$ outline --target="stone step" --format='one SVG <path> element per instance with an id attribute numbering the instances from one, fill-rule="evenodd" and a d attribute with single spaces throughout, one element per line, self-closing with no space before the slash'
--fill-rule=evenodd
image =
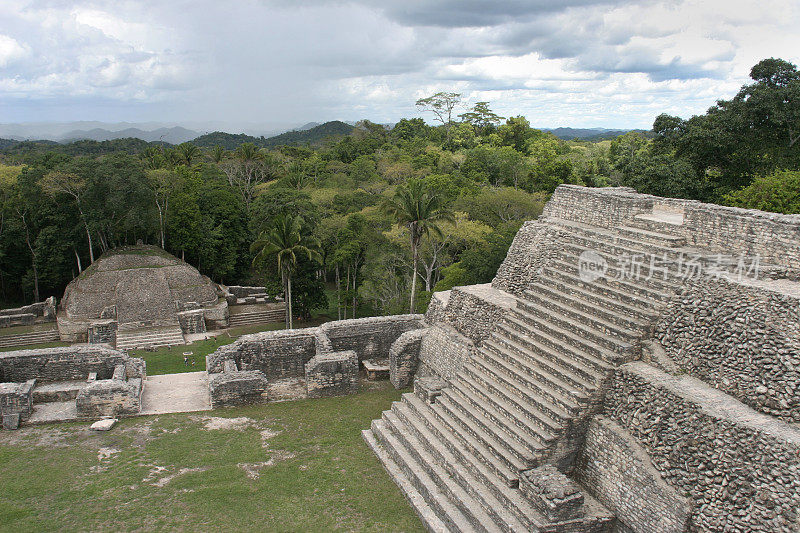
<path id="1" fill-rule="evenodd" d="M 400 443 L 409 454 L 417 467 L 423 469 L 434 482 L 445 496 L 459 509 L 466 520 L 478 531 L 491 532 L 498 532 L 502 530 L 492 517 L 488 514 L 480 502 L 462 487 L 436 459 L 429 449 L 418 439 L 414 431 L 400 419 L 394 411 L 384 411 L 383 418 L 387 431 L 391 431 L 391 435 Z"/>
<path id="2" fill-rule="evenodd" d="M 422 495 L 415 487 L 397 464 L 377 441 L 371 429 L 362 430 L 362 437 L 369 447 L 378 458 L 394 481 L 400 488 L 428 531 L 439 533 L 444 533 L 452 531 L 437 515 L 435 511 L 426 503 Z"/>
<path id="3" fill-rule="evenodd" d="M 654 311 L 649 311 L 650 319 L 641 318 L 642 310 L 623 305 L 613 300 L 585 291 L 579 287 L 570 287 L 560 283 L 548 280 L 540 279 L 540 281 L 532 283 L 524 294 L 527 298 L 543 301 L 557 301 L 561 306 L 575 309 L 584 314 L 594 316 L 611 325 L 635 332 L 637 337 L 650 329 L 652 321 L 658 316 Z"/>
<path id="4" fill-rule="evenodd" d="M 470 425 L 465 426 L 460 416 L 464 416 L 460 412 L 456 415 L 457 408 L 446 399 L 440 397 L 432 407 L 431 412 L 439 423 L 437 427 L 444 428 L 453 434 L 458 436 L 459 442 L 469 449 L 473 457 L 477 458 L 480 463 L 490 470 L 509 487 L 517 486 L 519 479 L 518 472 L 524 465 L 515 458 L 510 462 L 500 455 L 487 443 L 485 439 L 493 440 L 491 436 L 479 428 L 478 430 L 483 436 L 476 436 L 474 426 Z M 406 400 L 411 402 L 410 398 Z"/>
<path id="5" fill-rule="evenodd" d="M 561 219 L 548 218 L 546 222 L 558 226 L 562 231 L 559 237 L 559 243 L 566 241 L 578 243 L 582 243 L 598 252 L 605 251 L 614 254 L 635 254 L 640 253 L 655 254 L 660 257 L 665 254 L 669 257 L 677 257 L 684 251 L 671 246 L 666 246 L 654 243 L 647 239 L 641 239 L 634 235 L 623 235 L 618 228 L 612 230 Z"/>
<path id="6" fill-rule="evenodd" d="M 373 420 L 371 428 L 377 442 L 403 473 L 440 520 L 444 523 L 448 531 L 467 531 L 472 532 L 481 530 L 474 527 L 455 504 L 446 495 L 422 467 L 415 461 L 413 456 L 392 433 L 386 426 L 385 420 Z"/>
<path id="7" fill-rule="evenodd" d="M 604 309 L 576 297 L 542 285 L 538 283 L 532 283 L 530 289 L 525 291 L 524 298 L 519 301 L 517 307 L 535 314 L 531 308 L 533 304 L 539 307 L 548 309 L 561 316 L 568 317 L 580 323 L 590 326 L 596 330 L 615 337 L 620 337 L 630 342 L 639 339 L 644 331 L 650 326 L 646 323 L 608 309 Z"/>
<path id="8" fill-rule="evenodd" d="M 465 365 L 453 387 L 472 402 L 479 405 L 485 402 L 493 406 L 509 418 L 521 424 L 525 424 L 529 431 L 535 431 L 537 427 L 542 430 L 543 440 L 549 435 L 559 435 L 563 428 L 563 422 L 569 416 L 564 410 L 543 400 L 539 403 L 524 399 L 510 390 L 491 376 L 481 372 L 475 372 L 472 367 Z"/>
<path id="9" fill-rule="evenodd" d="M 670 248 L 682 247 L 686 245 L 686 240 L 684 237 L 656 231 L 649 229 L 626 225 L 617 227 L 617 230 L 623 237 L 635 239 L 635 240 L 649 242 L 663 247 Z"/>
<path id="10" fill-rule="evenodd" d="M 31 345 L 59 341 L 60 337 L 57 330 L 50 331 L 25 333 L 5 335 L 0 335 L 0 347 L 7 347 Z"/>
<path id="11" fill-rule="evenodd" d="M 531 449 L 539 444 L 535 442 L 530 446 L 525 446 L 498 425 L 494 420 L 490 418 L 486 410 L 477 408 L 475 398 L 462 396 L 452 387 L 444 390 L 436 403 L 461 426 L 461 431 L 466 431 L 483 443 L 494 456 L 501 461 L 513 472 L 524 470 L 536 464 L 538 450 Z"/>
<path id="12" fill-rule="evenodd" d="M 544 371 L 539 374 L 532 375 L 526 372 L 518 370 L 509 364 L 501 357 L 496 357 L 490 350 L 482 350 L 478 353 L 484 357 L 474 357 L 474 362 L 481 370 L 489 373 L 496 379 L 511 386 L 517 385 L 514 389 L 520 394 L 532 398 L 543 398 L 551 403 L 560 407 L 569 414 L 572 415 L 579 411 L 588 400 L 588 396 L 584 393 L 570 387 L 571 392 L 562 389 L 554 385 L 552 381 L 544 376 Z"/>
<path id="13" fill-rule="evenodd" d="M 527 374 L 532 378 L 544 381 L 550 386 L 571 397 L 575 402 L 580 404 L 587 401 L 589 397 L 596 389 L 595 385 L 562 366 L 558 366 L 551 361 L 533 353 L 509 339 L 504 342 L 499 341 L 498 336 L 492 335 L 484 341 L 480 349 L 487 355 L 491 354 L 499 363 L 501 359 L 505 366 L 511 371 Z"/>
<path id="14" fill-rule="evenodd" d="M 557 265 L 545 268 L 539 276 L 537 281 L 543 285 L 557 289 L 564 293 L 571 294 L 593 304 L 598 307 L 607 308 L 635 318 L 645 323 L 649 324 L 658 318 L 662 302 L 667 300 L 670 296 L 664 293 L 664 300 L 656 300 L 648 296 L 642 296 L 626 288 L 619 284 L 608 281 L 584 281 L 577 275 L 559 270 Z"/>
<path id="15" fill-rule="evenodd" d="M 626 356 L 630 357 L 633 353 L 635 348 L 630 336 L 617 335 L 612 332 L 601 331 L 589 323 L 585 323 L 574 318 L 556 313 L 549 309 L 533 302 L 526 301 L 523 306 L 521 302 L 514 311 L 512 316 L 517 317 L 535 328 L 543 320 L 555 325 L 564 332 L 573 334 L 568 339 L 576 340 L 584 344 L 592 343 L 622 357 Z"/>
<path id="16" fill-rule="evenodd" d="M 395 404 L 397 416 L 414 432 L 416 437 L 461 486 L 473 496 L 505 531 L 527 531 L 540 529 L 545 520 L 518 490 L 508 487 L 479 461 L 474 461 L 468 450 L 460 446 L 457 436 L 451 433 L 438 431 L 430 426 L 432 418 L 424 413 L 431 410 L 418 400 L 416 404 L 404 402 Z"/>
<path id="17" fill-rule="evenodd" d="M 509 435 L 517 441 L 510 443 L 515 453 L 528 465 L 536 464 L 537 459 L 548 444 L 554 440 L 554 435 L 526 418 L 516 417 L 491 402 L 484 401 L 480 397 L 467 393 L 465 387 L 455 386 L 447 390 L 447 397 L 454 406 L 463 409 L 465 413 L 477 423 L 482 425 L 486 431 L 499 438 L 499 442 L 506 442 Z M 486 420 L 489 424 L 483 424 Z M 518 449 L 514 446 L 520 445 Z"/>
<path id="18" fill-rule="evenodd" d="M 230 315 L 229 320 L 229 327 L 234 327 L 262 323 L 267 323 L 283 321 L 285 317 L 284 311 L 280 310 L 276 311 L 269 311 L 245 313 Z"/>
<path id="19" fill-rule="evenodd" d="M 493 351 L 510 363 L 529 372 L 533 372 L 539 368 L 545 370 L 555 377 L 577 389 L 583 391 L 588 395 L 593 394 L 604 374 L 580 362 L 578 354 L 566 354 L 566 347 L 562 346 L 562 350 L 555 350 L 528 336 L 520 338 L 515 330 L 498 328 L 482 345 Z"/>
<path id="20" fill-rule="evenodd" d="M 500 328 L 507 326 L 515 331 L 516 335 L 521 338 L 528 336 L 541 340 L 559 353 L 563 346 L 573 349 L 564 353 L 582 356 L 581 361 L 601 371 L 614 367 L 625 358 L 610 350 L 591 341 L 564 329 L 547 320 L 537 319 L 535 326 L 515 313 L 505 316 L 505 324 L 500 324 Z"/>
<path id="21" fill-rule="evenodd" d="M 635 215 L 631 220 L 626 223 L 629 227 L 635 227 L 664 234 L 677 236 L 683 230 L 683 215 L 675 213 L 646 213 Z"/>
<path id="22" fill-rule="evenodd" d="M 660 292 L 670 294 L 679 288 L 684 280 L 679 276 L 678 265 L 675 261 L 666 264 L 666 279 L 663 269 L 659 270 L 662 265 L 662 259 L 657 256 L 654 260 L 654 267 L 651 273 L 651 257 L 640 253 L 636 258 L 636 267 L 631 256 L 621 256 L 608 253 L 608 252 L 569 242 L 562 242 L 557 252 L 557 259 L 561 262 L 574 265 L 574 271 L 577 272 L 581 254 L 588 252 L 596 252 L 606 260 L 608 266 L 603 279 L 615 282 L 624 281 L 645 287 Z M 621 261 L 629 260 L 627 264 Z"/>

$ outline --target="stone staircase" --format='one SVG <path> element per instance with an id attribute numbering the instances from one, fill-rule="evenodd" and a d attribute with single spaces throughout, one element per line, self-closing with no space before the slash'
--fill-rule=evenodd
<path id="1" fill-rule="evenodd" d="M 441 389 L 432 393 L 426 380 L 417 380 L 414 393 L 406 394 L 363 435 L 410 500 L 429 529 L 436 531 L 594 531 L 590 517 L 601 514 L 587 495 L 584 518 L 553 522 L 519 490 L 521 473 L 547 463 L 567 472 L 579 447 L 586 423 L 602 402 L 605 384 L 617 366 L 640 357 L 642 339 L 648 337 L 661 306 L 673 295 L 681 281 L 675 270 L 647 278 L 647 270 L 634 277 L 614 260 L 622 254 L 676 260 L 689 251 L 683 240 L 650 220 L 611 230 L 553 218 L 541 221 L 558 230 L 559 237 L 539 275 L 485 341 L 479 344 L 456 377 L 433 387 Z M 578 259 L 585 252 L 594 251 L 608 262 L 605 276 L 590 281 L 581 276 Z"/>
<path id="2" fill-rule="evenodd" d="M 241 313 L 231 314 L 229 318 L 229 328 L 238 327 L 256 324 L 259 324 L 283 321 L 285 316 L 284 311 L 281 309 L 275 310 L 252 311 Z"/>
<path id="3" fill-rule="evenodd" d="M 116 348 L 122 350 L 150 348 L 155 348 L 165 346 L 185 345 L 185 340 L 180 326 L 166 326 L 164 327 L 155 327 L 139 328 L 127 330 L 121 330 L 117 332 L 116 343 Z"/>
<path id="4" fill-rule="evenodd" d="M 59 331 L 55 329 L 43 331 L 5 335 L 0 335 L 0 348 L 8 348 L 18 346 L 25 346 L 60 341 Z"/>

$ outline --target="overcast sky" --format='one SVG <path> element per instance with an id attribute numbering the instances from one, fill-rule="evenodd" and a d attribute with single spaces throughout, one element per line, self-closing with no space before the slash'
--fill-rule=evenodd
<path id="1" fill-rule="evenodd" d="M 145 122 L 224 123 L 233 129 L 259 124 L 270 126 L 337 119 L 388 122 L 419 115 L 413 102 L 437 91 L 462 92 L 469 102 L 486 100 L 503 116 L 523 114 L 537 127 L 650 127 L 655 116 L 665 112 L 686 117 L 703 112 L 719 98 L 732 96 L 746 80 L 750 67 L 760 59 L 773 56 L 800 62 L 800 2 L 794 0 L 597 1 L 593 0 L 366 0 L 344 1 L 306 0 L 86 0 L 0 0 L 0 122 L 91 120 Z"/>

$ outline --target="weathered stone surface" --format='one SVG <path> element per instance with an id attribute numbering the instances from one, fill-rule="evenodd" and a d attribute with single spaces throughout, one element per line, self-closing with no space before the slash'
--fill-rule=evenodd
<path id="1" fill-rule="evenodd" d="M 259 403 L 263 400 L 263 395 L 267 389 L 268 381 L 264 374 L 258 370 L 242 371 L 231 370 L 229 366 L 227 371 L 210 375 L 208 381 L 212 408 Z"/>
<path id="2" fill-rule="evenodd" d="M 417 375 L 424 376 L 436 376 L 442 378 L 452 378 L 460 371 L 469 358 L 470 353 L 474 348 L 474 344 L 465 336 L 460 333 L 447 323 L 439 323 L 427 329 L 427 333 L 423 337 L 420 352 L 420 366 Z"/>
<path id="3" fill-rule="evenodd" d="M 593 494 L 631 531 L 645 533 L 656 531 L 666 533 L 679 533 L 685 531 L 693 504 L 677 490 L 668 484 L 653 465 L 647 453 L 629 433 L 616 423 L 602 416 L 593 418 L 586 435 L 585 445 L 576 465 L 576 479 Z"/>
<path id="4" fill-rule="evenodd" d="M 701 279 L 692 282 L 665 308 L 656 327 L 655 336 L 680 372 L 687 372 L 728 393 L 761 412 L 771 414 L 787 421 L 800 422 L 800 284 L 767 280 L 755 282 L 722 277 L 718 279 Z"/>
<path id="5" fill-rule="evenodd" d="M 16 415 L 16 419 L 24 421 L 28 419 L 32 412 L 32 392 L 35 385 L 35 380 L 31 379 L 23 383 L 0 383 L 0 416 L 4 417 Z"/>
<path id="6" fill-rule="evenodd" d="M 417 329 L 423 326 L 421 315 L 392 315 L 394 316 L 374 317 L 327 322 L 320 327 L 321 332 L 329 339 L 332 351 L 352 350 L 356 352 L 359 360 L 388 357 L 390 347 L 397 338 L 407 331 Z"/>
<path id="7" fill-rule="evenodd" d="M 184 334 L 193 334 L 206 332 L 205 313 L 203 309 L 198 309 L 194 310 L 190 310 L 179 312 L 177 315 L 182 330 Z"/>
<path id="8" fill-rule="evenodd" d="M 689 528 L 698 531 L 797 531 L 800 525 L 797 510 L 800 505 L 800 430 L 771 417 L 756 412 L 731 397 L 688 376 L 675 377 L 642 363 L 629 363 L 617 371 L 605 401 L 606 416 L 625 429 L 649 455 L 653 465 L 667 483 L 688 494 L 694 505 Z"/>
<path id="9" fill-rule="evenodd" d="M 108 344 L 113 346 L 116 342 L 117 326 L 116 320 L 110 319 L 106 319 L 93 322 L 89 327 L 87 334 L 87 342 L 90 344 Z"/>
<path id="10" fill-rule="evenodd" d="M 33 379 L 46 382 L 51 381 L 64 381 L 85 380 L 90 373 L 96 373 L 99 379 L 107 379 L 112 376 L 115 366 L 121 363 L 131 365 L 131 377 L 140 377 L 144 369 L 143 361 L 135 362 L 124 353 L 101 345 L 75 345 L 75 346 L 0 352 L 0 381 L 11 382 L 21 382 Z"/>
<path id="11" fill-rule="evenodd" d="M 116 418 L 105 418 L 95 422 L 90 425 L 89 429 L 93 431 L 108 431 L 113 428 L 118 421 Z"/>
<path id="12" fill-rule="evenodd" d="M 130 379 L 108 379 L 95 381 L 80 391 L 76 399 L 77 415 L 82 418 L 94 418 L 137 415 L 141 410 L 142 378 L 132 378 Z"/>
<path id="13" fill-rule="evenodd" d="M 399 336 L 396 341 L 392 344 L 389 351 L 390 373 L 390 380 L 395 388 L 400 389 L 410 386 L 417 369 L 419 362 L 419 354 L 423 337 L 427 334 L 427 328 L 408 331 Z"/>
<path id="14" fill-rule="evenodd" d="M 193 309 L 215 308 L 210 314 L 220 314 L 216 309 L 221 303 L 227 309 L 227 302 L 219 300 L 216 285 L 208 278 L 202 275 L 193 267 L 157 247 L 151 246 L 135 246 L 111 250 L 102 256 L 67 286 L 61 304 L 63 312 L 59 318 L 59 330 L 64 341 L 82 341 L 86 339 L 86 332 L 96 321 L 109 319 L 109 308 L 114 308 L 120 330 L 136 327 L 177 326 L 179 322 L 178 312 Z"/>
<path id="15" fill-rule="evenodd" d="M 305 366 L 306 381 L 308 397 L 314 398 L 346 395 L 356 393 L 359 387 L 358 374 L 359 364 L 356 352 L 352 350 L 347 351 L 319 354 L 312 358 Z"/>
<path id="16" fill-rule="evenodd" d="M 560 522 L 582 517 L 584 513 L 584 496 L 580 489 L 577 485 L 551 465 L 544 465 L 535 469 L 523 472 L 520 477 L 520 490 L 540 512 L 544 514 L 552 521 Z"/>

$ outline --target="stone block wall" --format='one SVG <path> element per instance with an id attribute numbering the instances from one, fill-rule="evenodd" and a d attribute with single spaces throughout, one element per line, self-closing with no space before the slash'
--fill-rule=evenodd
<path id="1" fill-rule="evenodd" d="M 453 378 L 468 360 L 471 352 L 474 348 L 474 343 L 468 338 L 460 333 L 451 326 L 445 323 L 438 323 L 428 328 L 422 340 L 419 359 L 420 361 L 417 376 L 433 376 L 445 379 Z"/>
<path id="2" fill-rule="evenodd" d="M 180 326 L 184 334 L 193 334 L 206 332 L 205 313 L 203 309 L 196 310 L 191 310 L 180 312 L 177 314 Z"/>
<path id="3" fill-rule="evenodd" d="M 358 392 L 359 384 L 358 374 L 359 368 L 358 356 L 354 350 L 347 351 L 319 354 L 312 358 L 305 366 L 307 393 L 309 398 L 349 395 Z"/>
<path id="4" fill-rule="evenodd" d="M 627 431 L 607 418 L 599 416 L 593 419 L 588 428 L 583 449 L 577 461 L 574 473 L 577 481 L 614 514 L 627 530 L 639 533 L 648 533 L 656 531 L 663 533 L 683 533 L 692 509 L 691 501 L 665 482 L 645 451 Z"/>
<path id="5" fill-rule="evenodd" d="M 729 255 L 759 255 L 762 263 L 782 267 L 795 279 L 800 276 L 800 247 L 796 246 L 800 238 L 800 215 L 786 215 L 708 204 L 690 200 L 663 198 L 636 193 L 633 189 L 623 187 L 591 188 L 569 185 L 559 185 L 544 209 L 542 217 L 555 217 L 610 228 L 628 223 L 635 215 L 652 212 L 654 208 L 660 210 L 667 210 L 683 214 L 683 224 L 674 227 L 672 232 L 686 238 L 688 244 L 700 246 Z M 514 243 L 522 245 L 529 237 Z M 513 244 L 509 256 L 516 249 Z"/>
<path id="6" fill-rule="evenodd" d="M 100 322 L 96 322 L 89 327 L 87 333 L 87 342 L 90 344 L 107 344 L 114 345 L 116 342 L 116 337 L 118 325 L 116 320 L 108 320 Z"/>
<path id="7" fill-rule="evenodd" d="M 0 327 L 4 327 L 8 325 L 13 325 L 7 323 L 7 317 L 19 315 L 32 315 L 33 319 L 41 317 L 45 321 L 55 321 L 56 317 L 56 298 L 52 296 L 43 301 L 16 308 L 0 309 Z"/>
<path id="8" fill-rule="evenodd" d="M 141 396 L 143 388 L 143 380 L 139 378 L 125 379 L 108 379 L 95 381 L 80 391 L 76 399 L 77 415 L 82 418 L 97 418 L 106 417 L 129 416 L 138 414 L 141 409 Z"/>
<path id="9" fill-rule="evenodd" d="M 99 345 L 77 345 L 67 347 L 21 350 L 0 353 L 0 382 L 22 382 L 32 379 L 47 382 L 77 380 L 85 380 L 91 372 L 97 373 L 98 379 L 108 379 L 112 376 L 116 365 L 125 364 L 130 358 L 122 352 Z"/>
<path id="10" fill-rule="evenodd" d="M 488 337 L 507 312 L 515 307 L 516 298 L 502 291 L 494 289 L 489 284 L 461 287 L 456 287 L 451 290 L 446 306 L 437 314 L 436 319 L 445 321 L 477 345 Z"/>
<path id="11" fill-rule="evenodd" d="M 4 416 L 11 415 L 19 415 L 19 419 L 24 421 L 28 419 L 32 412 L 32 391 L 36 381 L 32 379 L 22 383 L 0 383 L 0 421 Z"/>
<path id="12" fill-rule="evenodd" d="M 529 221 L 524 223 L 521 229 L 517 232 L 505 259 L 499 268 L 492 282 L 492 287 L 516 295 L 522 294 L 537 277 L 542 268 L 546 265 L 549 259 L 557 251 L 554 247 L 559 234 L 558 229 L 538 221 Z"/>
<path id="13" fill-rule="evenodd" d="M 305 329 L 285 330 L 252 334 L 243 336 L 233 343 L 222 347 L 206 357 L 208 374 L 222 372 L 225 360 L 232 359 L 241 371 L 260 370 L 268 380 L 305 376 L 305 365 L 317 352 L 317 328 L 307 328 Z"/>
<path id="14" fill-rule="evenodd" d="M 242 298 L 254 296 L 256 295 L 263 296 L 267 293 L 266 287 L 260 286 L 227 286 L 228 291 L 237 298 Z"/>
<path id="15" fill-rule="evenodd" d="M 262 372 L 256 370 L 250 371 L 239 371 L 234 370 L 209 375 L 209 388 L 212 408 L 258 403 L 263 400 L 263 394 L 267 388 L 268 381 Z"/>
<path id="16" fill-rule="evenodd" d="M 679 370 L 690 374 L 732 395 L 758 411 L 773 415 L 787 421 L 800 422 L 800 295 L 781 290 L 788 282 L 769 281 L 741 283 L 734 280 L 702 278 L 687 286 L 664 310 L 655 329 L 655 337 Z"/>
<path id="17" fill-rule="evenodd" d="M 617 371 L 606 396 L 604 407 L 605 416 L 628 432 L 648 455 L 659 474 L 673 488 L 691 498 L 693 509 L 689 521 L 689 531 L 754 531 L 791 532 L 800 530 L 800 429 L 769 416 L 758 413 L 724 393 L 688 376 L 675 377 L 640 362 L 625 364 Z"/>
<path id="18" fill-rule="evenodd" d="M 420 351 L 423 337 L 428 333 L 428 328 L 414 330 L 405 332 L 392 344 L 389 351 L 390 369 L 390 380 L 393 386 L 398 389 L 409 387 L 411 384 L 418 367 Z"/>
<path id="19" fill-rule="evenodd" d="M 416 314 L 407 314 L 336 321 L 328 322 L 320 326 L 320 330 L 330 341 L 331 350 L 335 351 L 352 350 L 356 352 L 359 361 L 374 358 L 388 358 L 391 345 L 399 336 L 408 331 L 420 328 L 423 324 L 423 316 Z"/>

